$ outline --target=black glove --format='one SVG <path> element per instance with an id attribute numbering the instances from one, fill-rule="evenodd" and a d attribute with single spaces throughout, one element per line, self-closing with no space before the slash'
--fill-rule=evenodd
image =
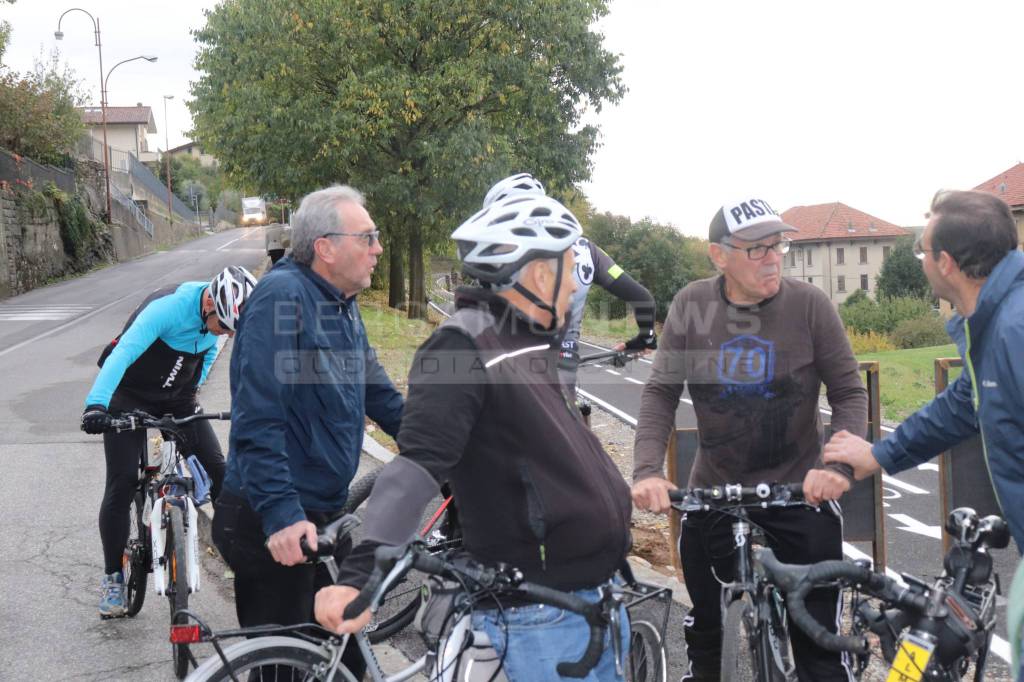
<path id="1" fill-rule="evenodd" d="M 102 434 L 109 428 L 111 421 L 111 417 L 106 408 L 101 405 L 88 405 L 82 416 L 81 425 L 81 429 L 89 434 Z"/>
<path id="2" fill-rule="evenodd" d="M 629 351 L 654 350 L 657 348 L 657 340 L 656 335 L 653 329 L 639 331 L 638 335 L 626 342 L 624 350 Z"/>

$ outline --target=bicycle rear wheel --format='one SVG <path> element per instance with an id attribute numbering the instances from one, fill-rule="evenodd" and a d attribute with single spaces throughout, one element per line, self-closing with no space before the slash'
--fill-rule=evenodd
<path id="1" fill-rule="evenodd" d="M 664 641 L 657 627 L 648 621 L 638 620 L 630 622 L 630 632 L 629 657 L 626 672 L 626 682 L 667 682 L 667 662 Z"/>
<path id="2" fill-rule="evenodd" d="M 129 533 L 122 560 L 122 570 L 125 586 L 125 603 L 127 616 L 135 616 L 141 610 L 146 594 L 147 574 L 149 570 L 149 561 L 150 535 L 149 526 L 144 523 L 144 511 L 147 497 L 141 486 L 133 495 L 129 511 Z"/>
<path id="3" fill-rule="evenodd" d="M 190 676 L 190 680 L 197 682 L 219 682 L 232 679 L 232 674 L 239 680 L 249 679 L 249 672 L 255 672 L 264 681 L 290 682 L 301 680 L 326 680 L 331 673 L 330 667 L 331 653 L 322 646 L 294 638 L 281 636 L 267 636 L 244 641 L 225 648 L 224 653 L 227 664 L 216 654 L 202 663 Z M 340 662 L 333 674 L 333 679 L 356 682 L 351 672 Z"/>
<path id="4" fill-rule="evenodd" d="M 172 625 L 186 624 L 187 616 L 176 614 L 180 610 L 187 609 L 189 596 L 188 567 L 186 555 L 186 545 L 187 539 L 184 532 L 183 514 L 181 508 L 168 502 L 168 522 L 165 551 L 165 568 L 169 576 L 168 598 Z M 176 676 L 183 680 L 188 671 L 188 666 L 191 657 L 188 644 L 177 644 L 172 642 L 172 660 Z"/>
<path id="5" fill-rule="evenodd" d="M 362 477 L 350 485 L 346 502 L 342 509 L 342 513 L 347 514 L 352 514 L 368 498 L 371 493 L 376 480 L 380 472 L 380 468 Z"/>
<path id="6" fill-rule="evenodd" d="M 759 682 L 756 652 L 760 646 L 755 626 L 756 622 L 756 611 L 749 594 L 744 593 L 728 605 L 723 622 L 723 637 L 721 655 L 721 682 Z"/>
<path id="7" fill-rule="evenodd" d="M 365 630 L 369 641 L 374 644 L 384 641 L 403 629 L 411 623 L 420 604 L 421 587 L 427 576 L 413 570 L 387 593 Z M 453 508 L 442 502 L 442 507 L 429 507 L 420 529 L 427 530 L 423 534 L 429 549 L 433 553 L 459 548 L 462 544 L 461 530 L 458 526 Z"/>

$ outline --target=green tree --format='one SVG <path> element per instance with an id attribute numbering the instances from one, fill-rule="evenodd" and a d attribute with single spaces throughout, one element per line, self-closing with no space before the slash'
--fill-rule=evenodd
<path id="1" fill-rule="evenodd" d="M 921 264 L 913 254 L 913 237 L 906 237 L 899 239 L 884 262 L 879 274 L 876 278 L 877 294 L 879 298 L 909 297 L 918 298 L 932 298 L 931 288 L 923 271 Z"/>
<path id="2" fill-rule="evenodd" d="M 691 281 L 711 276 L 714 272 L 707 255 L 707 243 L 701 239 L 685 236 L 672 227 L 658 224 L 646 218 L 634 224 L 626 217 L 605 213 L 591 216 L 585 230 L 588 237 L 607 252 L 622 268 L 651 292 L 656 301 L 658 319 L 663 321 L 673 298 L 678 291 Z M 625 313 L 624 306 L 608 296 L 596 292 L 591 308 L 609 310 L 614 317 Z"/>
<path id="3" fill-rule="evenodd" d="M 410 317 L 425 315 L 424 253 L 447 249 L 449 232 L 477 209 L 491 181 L 523 168 L 541 177 L 556 197 L 590 176 L 590 156 L 597 144 L 597 128 L 582 122 L 583 113 L 622 98 L 619 59 L 602 47 L 602 36 L 590 27 L 607 12 L 605 0 L 542 0 L 526 3 L 486 0 L 239 0 L 208 10 L 206 26 L 195 34 L 201 48 L 195 64 L 202 75 L 191 91 L 195 138 L 218 157 L 232 182 L 293 199 L 320 186 L 344 181 L 367 193 L 369 207 L 387 240 L 391 304 L 400 303 L 404 254 L 408 259 Z"/>
<path id="4" fill-rule="evenodd" d="M 9 22 L 5 20 L 0 20 L 0 66 L 2 66 L 2 61 L 9 41 L 11 30 L 11 26 Z M 15 0 L 0 0 L 0 4 L 14 4 Z"/>
<path id="5" fill-rule="evenodd" d="M 83 100 L 78 81 L 68 65 L 59 63 L 59 53 L 54 51 L 47 60 L 38 57 L 32 71 L 24 74 L 7 71 L 0 72 L 0 146 L 43 163 L 59 164 L 64 162 L 84 132 L 84 124 L 76 108 Z"/>

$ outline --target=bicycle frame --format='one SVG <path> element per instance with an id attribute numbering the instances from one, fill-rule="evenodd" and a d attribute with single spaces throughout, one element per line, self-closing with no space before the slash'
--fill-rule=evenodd
<path id="1" fill-rule="evenodd" d="M 195 482 L 184 476 L 184 467 L 177 445 L 176 437 L 172 435 L 161 444 L 162 461 L 160 471 L 149 480 L 147 488 L 147 503 L 151 508 L 148 513 L 151 547 L 151 562 L 155 592 L 164 597 L 170 588 L 170 575 L 163 563 L 166 539 L 169 505 L 173 505 L 182 509 L 186 542 L 186 580 L 190 593 L 198 593 L 201 583 L 201 573 L 199 569 L 198 524 L 198 512 L 192 496 Z"/>

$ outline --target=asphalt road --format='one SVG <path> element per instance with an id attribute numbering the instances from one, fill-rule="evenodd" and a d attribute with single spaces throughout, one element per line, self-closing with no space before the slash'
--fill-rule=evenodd
<path id="1" fill-rule="evenodd" d="M 11 680 L 172 680 L 168 638 L 169 608 L 165 600 L 150 592 L 137 618 L 103 621 L 98 616 L 99 583 L 103 568 L 96 519 L 103 488 L 104 466 L 101 438 L 83 434 L 78 427 L 83 400 L 95 376 L 99 351 L 117 333 L 136 305 L 151 291 L 168 283 L 208 279 L 229 263 L 254 268 L 264 260 L 262 228 L 226 231 L 0 302 L 0 375 L 4 384 L 0 398 L 0 495 L 3 518 L 0 535 L 0 678 Z M 192 601 L 215 628 L 235 627 L 234 608 L 223 581 L 223 568 L 208 562 L 203 588 Z M 218 362 L 212 372 L 227 372 Z"/>
<path id="2" fill-rule="evenodd" d="M 883 492 L 886 521 L 887 572 L 894 577 L 905 572 L 931 581 L 942 569 L 942 551 L 940 529 L 942 524 L 937 463 L 929 463 L 893 477 L 883 477 Z M 584 396 L 635 427 L 643 385 L 649 376 L 651 363 L 650 359 L 642 359 L 621 369 L 602 365 L 580 368 L 579 386 Z M 985 679 L 1011 679 L 1007 666 L 1010 655 L 1006 642 L 1005 595 L 998 598 L 999 624 Z M 1008 588 L 1019 558 L 1012 540 L 1009 549 L 993 551 L 996 572 L 1002 577 L 1004 593 Z M 677 428 L 695 427 L 695 415 L 687 393 L 683 394 L 676 416 Z M 865 558 L 870 552 L 869 544 L 845 545 L 847 556 L 854 558 Z M 585 343 L 580 355 L 600 352 L 605 348 Z M 826 411 L 822 416 L 827 422 L 830 416 Z M 892 432 L 885 428 L 882 436 Z"/>

